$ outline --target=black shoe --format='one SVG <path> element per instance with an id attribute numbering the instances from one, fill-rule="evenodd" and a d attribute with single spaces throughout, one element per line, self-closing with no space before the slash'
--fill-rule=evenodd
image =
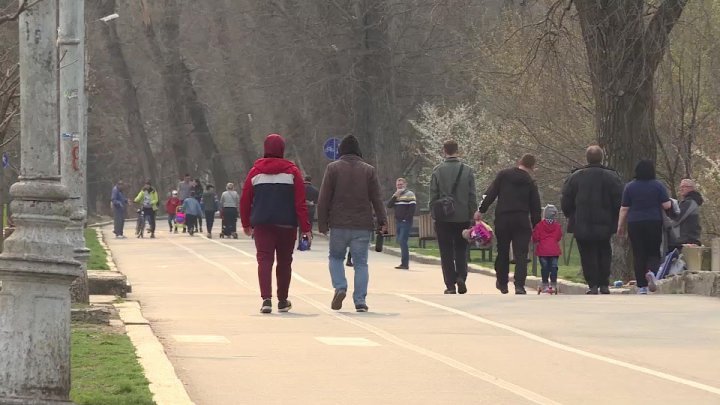
<path id="1" fill-rule="evenodd" d="M 509 291 L 507 285 L 500 285 L 502 284 L 498 281 L 496 281 L 496 288 L 503 294 L 508 294 Z"/>
<path id="2" fill-rule="evenodd" d="M 526 295 L 527 293 L 524 287 L 517 287 L 516 285 L 515 290 L 515 294 L 518 295 Z"/>
<path id="3" fill-rule="evenodd" d="M 457 290 L 458 294 L 463 294 L 467 293 L 467 288 L 464 280 L 457 280 Z"/>
<path id="4" fill-rule="evenodd" d="M 398 265 L 400 266 L 396 266 L 395 269 L 409 270 L 409 266 L 405 265 Z"/>
<path id="5" fill-rule="evenodd" d="M 598 295 L 598 287 L 591 287 L 586 291 L 586 295 Z"/>
<path id="6" fill-rule="evenodd" d="M 272 300 L 270 299 L 264 299 L 262 305 L 260 312 L 264 314 L 268 314 L 272 312 Z"/>
<path id="7" fill-rule="evenodd" d="M 355 304 L 356 312 L 368 312 L 368 306 L 365 304 Z"/>
<path id="8" fill-rule="evenodd" d="M 599 289 L 599 293 L 605 295 L 610 294 L 609 286 L 600 286 Z"/>
<path id="9" fill-rule="evenodd" d="M 456 294 L 456 291 L 453 289 L 446 289 L 444 292 L 444 294 Z"/>
<path id="10" fill-rule="evenodd" d="M 155 238 L 154 232 L 153 231 L 150 235 L 150 238 Z"/>
<path id="11" fill-rule="evenodd" d="M 342 307 L 342 303 L 346 296 L 346 290 L 344 289 L 337 289 L 334 294 L 331 304 L 331 309 L 336 310 L 340 310 Z"/>
<path id="12" fill-rule="evenodd" d="M 233 239 L 238 239 L 238 234 L 235 232 L 233 232 L 232 235 Z"/>
<path id="13" fill-rule="evenodd" d="M 354 265 L 352 261 L 346 261 L 345 265 L 348 267 L 353 267 Z"/>
<path id="14" fill-rule="evenodd" d="M 292 305 L 290 301 L 288 300 L 280 300 L 278 303 L 278 312 L 288 312 L 291 308 L 292 310 Z"/>

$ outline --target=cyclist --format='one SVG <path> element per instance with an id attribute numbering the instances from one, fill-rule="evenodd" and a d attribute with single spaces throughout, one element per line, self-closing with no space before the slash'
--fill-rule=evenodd
<path id="1" fill-rule="evenodd" d="M 158 208 L 159 199 L 157 191 L 151 186 L 151 181 L 148 179 L 134 200 L 134 202 L 141 205 L 143 221 L 146 217 L 150 227 L 151 238 L 154 238 L 156 212 Z M 142 227 L 139 231 L 142 232 Z"/>

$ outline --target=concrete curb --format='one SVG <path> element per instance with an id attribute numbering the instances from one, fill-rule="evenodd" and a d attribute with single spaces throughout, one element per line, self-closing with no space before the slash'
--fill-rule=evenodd
<path id="1" fill-rule="evenodd" d="M 110 249 L 105 240 L 105 238 L 101 228 L 97 227 L 95 229 L 99 243 L 102 246 L 106 253 L 106 261 L 110 271 L 119 272 L 113 258 L 112 253 Z"/>
<path id="2" fill-rule="evenodd" d="M 149 388 L 153 395 L 153 399 L 157 405 L 190 405 L 194 404 L 187 393 L 183 384 L 177 376 L 173 367 L 166 354 L 162 345 L 154 334 L 148 322 L 142 315 L 139 303 L 131 300 L 114 305 L 120 318 L 125 325 L 125 329 L 135 348 L 138 359 L 150 383 Z"/>
<path id="3" fill-rule="evenodd" d="M 571 282 L 566 280 L 558 279 L 559 292 L 562 294 L 573 295 L 584 295 L 587 290 L 587 286 L 583 284 Z M 436 257 L 418 254 L 414 252 L 410 252 L 410 260 L 416 262 L 426 264 L 441 265 L 440 259 Z M 468 271 L 472 273 L 482 274 L 491 277 L 495 277 L 495 270 L 470 263 L 468 265 Z M 542 279 L 534 276 L 528 276 L 526 280 L 526 289 L 530 292 L 537 289 L 542 284 Z M 383 247 L 383 253 L 400 257 L 400 249 L 389 247 Z M 627 288 L 611 288 L 612 294 L 630 294 L 631 289 Z"/>

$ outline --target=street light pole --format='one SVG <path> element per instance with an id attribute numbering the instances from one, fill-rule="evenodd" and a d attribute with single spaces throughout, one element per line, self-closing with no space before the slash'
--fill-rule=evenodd
<path id="1" fill-rule="evenodd" d="M 59 0 L 59 25 L 58 29 L 59 69 L 60 151 L 60 166 L 63 185 L 67 186 L 70 196 L 68 203 L 71 209 L 70 222 L 67 228 L 75 259 L 81 263 L 82 275 L 72 283 L 71 296 L 73 302 L 89 303 L 87 275 L 87 261 L 89 257 L 89 249 L 85 246 L 84 227 L 86 215 L 85 203 L 86 175 L 86 147 L 87 132 L 85 126 L 85 41 L 84 0 Z"/>
<path id="2" fill-rule="evenodd" d="M 11 186 L 13 218 L 17 228 L 5 243 L 5 248 L 0 257 L 0 404 L 68 404 L 70 385 L 70 284 L 80 273 L 79 263 L 73 259 L 71 246 L 66 233 L 69 213 L 65 203 L 69 195 L 59 176 L 57 141 L 57 3 L 53 1 L 39 1 L 19 16 L 19 33 L 21 129 L 21 167 L 18 182 Z"/>

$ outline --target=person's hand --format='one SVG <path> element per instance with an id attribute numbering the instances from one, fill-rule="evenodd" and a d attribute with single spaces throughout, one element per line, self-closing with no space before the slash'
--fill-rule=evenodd
<path id="1" fill-rule="evenodd" d="M 617 231 L 616 233 L 619 238 L 623 238 L 624 239 L 627 235 L 626 236 L 626 231 L 624 226 L 620 225 L 619 227 L 618 225 Z"/>
<path id="2" fill-rule="evenodd" d="M 388 229 L 388 228 L 387 224 L 385 224 L 380 227 L 380 232 L 383 234 L 387 233 Z"/>
<path id="3" fill-rule="evenodd" d="M 252 228 L 250 227 L 243 227 L 243 231 L 246 236 L 251 236 L 252 234 Z"/>
<path id="4" fill-rule="evenodd" d="M 473 216 L 473 220 L 476 222 L 482 221 L 482 215 L 479 211 L 475 211 L 474 215 Z"/>
<path id="5" fill-rule="evenodd" d="M 401 193 L 404 190 L 397 190 L 393 195 L 392 197 L 395 198 L 399 198 Z"/>

